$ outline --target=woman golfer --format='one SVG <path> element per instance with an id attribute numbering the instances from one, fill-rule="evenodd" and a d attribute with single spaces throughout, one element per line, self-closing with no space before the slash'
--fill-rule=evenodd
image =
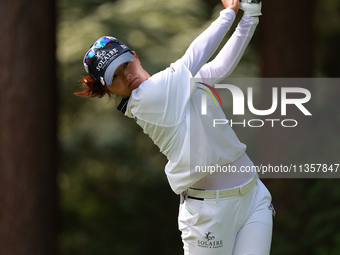
<path id="1" fill-rule="evenodd" d="M 151 76 L 143 69 L 136 53 L 114 37 L 107 36 L 99 39 L 93 44 L 84 57 L 84 66 L 89 75 L 82 79 L 86 91 L 75 93 L 80 96 L 101 97 L 106 94 L 114 95 L 119 102 L 118 109 L 130 118 L 134 118 L 136 122 L 161 150 L 168 160 L 165 170 L 170 186 L 176 194 L 180 194 L 181 198 L 178 221 L 186 255 L 254 254 L 259 255 L 269 254 L 272 230 L 272 215 L 271 196 L 255 172 L 241 172 L 242 166 L 254 165 L 245 152 L 246 146 L 240 142 L 229 125 L 220 125 L 213 127 L 213 119 L 226 119 L 221 107 L 215 105 L 211 96 L 204 96 L 214 84 L 231 73 L 239 61 L 254 32 L 259 20 L 257 16 L 261 15 L 261 4 L 234 0 L 221 0 L 226 9 L 220 12 L 220 16 L 200 35 L 190 45 L 183 57 L 164 70 Z M 240 7 L 244 14 L 235 31 L 215 59 L 207 63 L 234 21 Z M 238 171 L 223 172 L 215 171 L 208 174 L 206 170 L 210 166 L 231 167 Z M 205 98 L 207 112 L 202 115 L 202 98 Z"/>

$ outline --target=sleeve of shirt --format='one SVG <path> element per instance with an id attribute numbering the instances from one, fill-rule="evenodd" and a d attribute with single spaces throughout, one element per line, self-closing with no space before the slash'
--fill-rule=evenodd
<path id="1" fill-rule="evenodd" d="M 232 73 L 239 62 L 244 53 L 246 48 L 250 41 L 259 22 L 259 18 L 255 17 L 243 16 L 237 27 L 235 31 L 225 45 L 221 50 L 214 60 L 204 65 L 199 71 L 198 75 L 204 82 L 212 85 L 216 83 L 224 78 L 228 76 Z"/>
<path id="2" fill-rule="evenodd" d="M 181 59 L 194 77 L 196 74 L 206 62 L 210 59 L 212 55 L 215 51 L 230 28 L 235 19 L 236 15 L 234 11 L 228 8 L 221 11 L 219 17 L 201 34 L 193 41 L 187 50 L 185 54 Z"/>

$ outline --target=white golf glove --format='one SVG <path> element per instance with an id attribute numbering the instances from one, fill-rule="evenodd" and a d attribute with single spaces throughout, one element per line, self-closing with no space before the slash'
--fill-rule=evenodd
<path id="1" fill-rule="evenodd" d="M 244 11 L 244 15 L 247 16 L 258 16 L 262 15 L 261 10 L 262 6 L 262 2 L 258 3 L 252 3 L 251 4 L 252 0 L 241 0 L 240 5 L 240 9 Z"/>

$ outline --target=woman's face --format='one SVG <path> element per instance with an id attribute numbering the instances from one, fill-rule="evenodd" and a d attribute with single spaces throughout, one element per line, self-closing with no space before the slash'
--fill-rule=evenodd
<path id="1" fill-rule="evenodd" d="M 126 97 L 129 97 L 134 89 L 139 88 L 140 84 L 150 77 L 150 76 L 142 67 L 137 55 L 133 51 L 134 59 L 132 62 L 125 63 L 118 67 L 114 74 L 112 82 L 110 86 L 108 86 L 109 91 L 114 94 L 119 95 Z"/>

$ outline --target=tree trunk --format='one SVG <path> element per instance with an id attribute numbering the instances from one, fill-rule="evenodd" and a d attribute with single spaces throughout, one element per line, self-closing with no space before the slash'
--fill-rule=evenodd
<path id="1" fill-rule="evenodd" d="M 286 1 L 276 0 L 263 1 L 263 17 L 261 17 L 260 25 L 262 68 L 262 77 L 269 78 L 285 78 L 312 77 L 313 73 L 313 35 L 312 28 L 314 0 L 303 0 L 290 3 Z M 272 128 L 268 125 L 261 128 L 259 148 L 258 149 L 259 153 L 258 157 L 261 162 L 275 164 L 280 163 L 280 158 L 289 149 L 290 143 L 295 138 L 291 136 L 291 130 L 283 127 Z M 266 106 L 271 105 L 272 93 L 268 88 L 263 87 L 262 96 L 262 103 Z M 280 112 L 270 117 L 280 119 Z M 294 133 L 299 136 L 299 131 Z M 298 113 L 292 113 L 291 117 Z M 280 85 L 276 85 L 280 89 Z"/>
<path id="2" fill-rule="evenodd" d="M 287 1 L 277 0 L 263 1 L 263 17 L 261 17 L 260 28 L 262 63 L 262 77 L 269 78 L 304 78 L 313 76 L 313 27 L 312 23 L 313 19 L 313 12 L 315 0 Z M 263 179 L 264 183 L 268 186 L 273 196 L 273 203 L 278 213 L 278 218 L 275 217 L 273 241 L 273 250 L 277 250 L 282 249 L 282 244 L 287 244 L 283 253 L 296 254 L 309 254 L 313 251 L 305 245 L 297 242 L 301 236 L 305 234 L 304 229 L 309 219 L 306 215 L 309 214 L 308 208 L 301 208 L 301 201 L 305 198 L 308 193 L 308 188 L 312 186 L 315 180 L 291 179 L 277 179 Z M 303 126 L 308 124 L 306 118 L 301 118 L 301 114 L 298 110 L 290 109 L 289 118 L 299 120 L 299 126 L 292 129 L 281 127 L 272 128 L 268 125 L 261 128 L 258 140 L 258 163 L 269 164 L 276 166 L 287 163 L 286 155 L 290 153 L 299 142 L 304 133 Z M 264 87 L 261 93 L 263 100 L 263 105 L 271 105 L 272 96 L 270 90 Z M 284 119 L 279 112 L 270 117 L 274 119 Z M 305 156 L 306 151 L 299 151 L 297 158 Z M 291 218 L 300 224 L 291 223 Z M 275 85 L 280 91 L 280 84 Z"/>
<path id="3" fill-rule="evenodd" d="M 1 53 L 0 84 L 1 88 L 0 99 L 0 255 L 19 255 L 23 254 L 46 255 L 57 254 L 58 200 L 58 195 L 56 182 L 57 166 L 57 151 L 56 126 L 57 111 L 56 88 L 55 29 L 56 25 L 55 2 L 44 0 L 6 0 L 1 2 L 0 15 L 1 19 L 0 30 L 1 37 L 0 44 Z"/>

